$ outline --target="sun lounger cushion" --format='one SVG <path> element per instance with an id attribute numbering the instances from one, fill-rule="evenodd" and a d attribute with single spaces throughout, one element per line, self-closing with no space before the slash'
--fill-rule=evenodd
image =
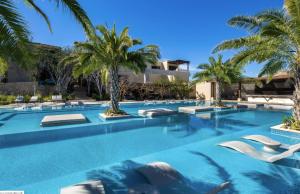
<path id="1" fill-rule="evenodd" d="M 81 114 L 66 114 L 64 115 L 50 115 L 46 116 L 42 119 L 41 124 L 43 126 L 54 126 L 59 125 L 74 124 L 85 123 L 87 121 L 85 116 Z"/>
<path id="2" fill-rule="evenodd" d="M 182 179 L 182 175 L 168 164 L 164 162 L 154 162 L 143 166 L 137 169 L 137 171 L 141 174 L 147 179 L 150 184 L 157 186 L 161 186 L 170 184 L 176 182 L 180 181 Z"/>
<path id="3" fill-rule="evenodd" d="M 103 185 L 101 181 L 97 180 L 93 180 L 89 181 L 81 183 L 67 187 L 63 188 L 60 190 L 60 194 L 104 194 L 106 193 Z"/>

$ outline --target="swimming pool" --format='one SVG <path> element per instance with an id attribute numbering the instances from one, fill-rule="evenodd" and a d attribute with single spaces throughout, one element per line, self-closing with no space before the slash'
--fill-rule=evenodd
<path id="1" fill-rule="evenodd" d="M 270 126 L 280 123 L 283 115 L 289 114 L 288 112 L 246 109 L 203 113 L 194 115 L 180 114 L 166 117 L 125 119 L 121 121 L 104 122 L 98 118 L 98 113 L 106 109 L 102 107 L 87 107 L 80 109 L 33 112 L 13 112 L 14 116 L 3 122 L 0 138 L 1 147 L 0 152 L 1 161 L 0 170 L 0 190 L 25 190 L 25 194 L 52 194 L 59 193 L 60 188 L 90 179 L 101 179 L 116 193 L 126 193 L 126 188 L 145 181 L 135 173 L 134 168 L 143 164 L 154 161 L 162 161 L 167 162 L 182 173 L 189 182 L 189 186 L 197 193 L 203 193 L 216 184 L 229 180 L 232 184 L 227 193 L 299 193 L 300 173 L 299 153 L 288 159 L 272 164 L 265 163 L 251 158 L 231 150 L 216 146 L 220 142 L 231 140 L 240 140 L 241 136 L 249 134 L 262 134 L 283 142 L 291 144 L 300 143 L 300 136 L 287 133 L 277 133 L 270 130 Z M 45 129 L 39 126 L 40 119 L 46 114 L 55 114 L 59 112 L 81 112 L 89 118 L 90 123 L 86 124 L 61 127 L 52 127 Z M 131 105 L 123 105 L 123 109 L 135 115 L 138 109 L 158 107 L 165 107 L 176 109 L 183 104 L 159 104 L 155 105 L 133 104 Z M 260 149 L 260 144 L 250 143 Z"/>

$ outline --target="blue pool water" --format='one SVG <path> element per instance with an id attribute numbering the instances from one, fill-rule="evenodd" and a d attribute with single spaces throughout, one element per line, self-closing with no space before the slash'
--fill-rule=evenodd
<path id="1" fill-rule="evenodd" d="M 216 146 L 221 142 L 231 140 L 239 140 L 243 136 L 249 134 L 260 134 L 265 135 L 288 144 L 300 143 L 300 135 L 272 131 L 269 127 L 280 123 L 284 115 L 289 114 L 288 112 L 246 109 L 242 110 L 230 110 L 218 112 L 210 112 L 193 115 L 179 114 L 167 117 L 126 119 L 121 121 L 104 122 L 98 118 L 98 113 L 104 111 L 106 107 L 94 107 L 35 112 L 31 111 L 15 112 L 17 111 L 1 110 L 7 114 L 16 114 L 1 122 L 4 124 L 0 127 L 0 190 L 25 190 L 25 194 L 58 194 L 60 188 L 90 179 L 101 179 L 117 194 L 127 193 L 126 189 L 145 182 L 144 178 L 135 172 L 135 168 L 149 162 L 158 161 L 167 162 L 183 174 L 187 183 L 186 188 L 180 188 L 177 193 L 204 193 L 217 184 L 227 181 L 231 181 L 231 187 L 224 193 L 300 193 L 300 153 L 296 153 L 293 157 L 271 164 L 256 160 L 231 150 Z M 52 114 L 62 114 L 79 112 L 85 114 L 91 122 L 85 124 L 60 127 L 41 128 L 39 124 L 42 116 Z M 137 116 L 137 109 L 159 107 L 165 107 L 176 109 L 184 104 L 165 104 L 155 105 L 134 104 L 121 106 L 128 112 Z M 262 145 L 246 141 L 260 150 Z"/>

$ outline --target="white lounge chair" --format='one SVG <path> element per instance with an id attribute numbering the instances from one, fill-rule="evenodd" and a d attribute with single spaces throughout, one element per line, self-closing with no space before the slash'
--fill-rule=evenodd
<path id="1" fill-rule="evenodd" d="M 279 160 L 286 158 L 293 155 L 294 153 L 300 150 L 300 144 L 296 144 L 292 146 L 286 151 L 279 154 L 276 154 L 272 155 L 262 152 L 257 151 L 255 148 L 248 144 L 240 141 L 227 141 L 229 142 L 224 142 L 218 145 L 225 147 L 230 148 L 244 154 L 254 158 L 260 160 L 267 162 L 272 163 Z"/>
<path id="2" fill-rule="evenodd" d="M 245 139 L 254 141 L 262 143 L 264 146 L 264 150 L 269 151 L 274 151 L 279 148 L 282 144 L 281 143 L 270 138 L 262 135 L 250 135 L 242 137 Z"/>
<path id="3" fill-rule="evenodd" d="M 52 95 L 52 101 L 63 101 L 62 96 L 63 95 Z"/>
<path id="4" fill-rule="evenodd" d="M 91 180 L 89 181 L 77 184 L 67 187 L 63 188 L 60 190 L 60 194 L 105 194 L 106 192 L 104 186 L 102 182 L 98 180 Z"/>
<path id="5" fill-rule="evenodd" d="M 33 96 L 30 98 L 30 102 L 33 103 L 34 103 L 38 102 L 39 96 Z"/>
<path id="6" fill-rule="evenodd" d="M 22 96 L 17 96 L 15 100 L 16 103 L 20 103 L 24 102 L 24 97 Z"/>
<path id="7" fill-rule="evenodd" d="M 145 177 L 150 184 L 156 187 L 161 188 L 166 188 L 171 185 L 178 185 L 184 183 L 183 175 L 179 172 L 173 168 L 167 163 L 163 162 L 153 162 L 136 169 L 139 173 Z M 219 185 L 210 191 L 209 194 L 214 194 L 219 192 L 223 190 L 229 186 L 231 184 L 228 182 L 226 182 Z"/>

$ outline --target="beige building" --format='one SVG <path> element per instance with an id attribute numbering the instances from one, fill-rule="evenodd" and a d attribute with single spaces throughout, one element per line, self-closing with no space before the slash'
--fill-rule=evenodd
<path id="1" fill-rule="evenodd" d="M 170 81 L 178 80 L 189 81 L 189 61 L 181 60 L 169 60 L 165 61 L 159 62 L 156 64 L 148 64 L 148 65 L 144 73 L 135 74 L 130 70 L 124 69 L 120 69 L 119 71 L 119 75 L 123 78 L 127 80 L 131 83 L 154 83 L 154 82 L 162 79 L 166 79 Z"/>
<path id="2" fill-rule="evenodd" d="M 208 100 L 215 99 L 216 95 L 216 83 L 214 82 L 200 82 L 196 84 L 196 97 L 199 98 L 200 98 L 200 96 L 205 98 L 205 100 Z"/>

